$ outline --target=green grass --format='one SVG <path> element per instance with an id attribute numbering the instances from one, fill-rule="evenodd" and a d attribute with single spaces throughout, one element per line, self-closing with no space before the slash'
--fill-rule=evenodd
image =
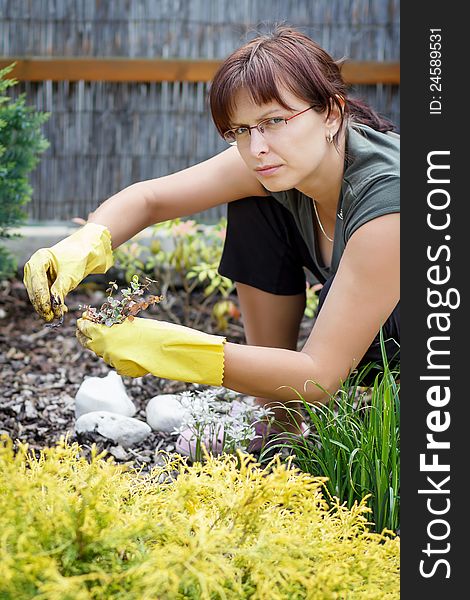
<path id="1" fill-rule="evenodd" d="M 326 486 L 332 497 L 336 497 L 349 507 L 367 497 L 367 502 L 372 511 L 371 519 L 377 532 L 386 529 L 395 531 L 399 530 L 400 488 L 400 424 L 399 371 L 392 371 L 386 361 L 384 368 L 376 377 L 371 388 L 366 393 L 358 385 L 363 373 L 349 379 L 327 405 L 311 406 L 301 398 L 306 416 L 311 425 L 310 435 L 305 439 L 296 436 L 271 448 L 289 447 L 295 457 L 294 462 L 303 472 L 328 478 Z"/>

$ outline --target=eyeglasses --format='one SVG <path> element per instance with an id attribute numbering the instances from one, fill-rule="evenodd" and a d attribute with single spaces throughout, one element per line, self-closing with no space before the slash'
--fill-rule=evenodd
<path id="1" fill-rule="evenodd" d="M 275 133 L 283 129 L 286 124 L 292 119 L 305 113 L 315 107 L 311 106 L 306 109 L 288 118 L 277 117 L 273 117 L 260 121 L 256 126 L 251 126 L 243 125 L 227 131 L 223 134 L 223 138 L 231 145 L 239 145 L 248 142 L 251 136 L 251 130 L 255 128 L 265 137 L 272 133 Z"/>

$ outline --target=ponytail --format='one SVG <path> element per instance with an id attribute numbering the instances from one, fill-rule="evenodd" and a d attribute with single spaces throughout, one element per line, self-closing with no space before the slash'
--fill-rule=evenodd
<path id="1" fill-rule="evenodd" d="M 346 100 L 346 109 L 349 116 L 352 121 L 369 126 L 373 129 L 383 133 L 395 130 L 395 127 L 392 122 L 379 114 L 365 103 L 359 99 L 348 97 Z"/>

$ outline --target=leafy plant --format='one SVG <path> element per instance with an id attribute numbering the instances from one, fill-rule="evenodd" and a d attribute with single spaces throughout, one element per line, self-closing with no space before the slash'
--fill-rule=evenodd
<path id="1" fill-rule="evenodd" d="M 7 229 L 18 225 L 25 220 L 26 214 L 22 208 L 31 199 L 32 189 L 28 182 L 28 176 L 39 160 L 39 155 L 48 147 L 48 143 L 41 132 L 41 127 L 48 118 L 49 114 L 36 112 L 33 108 L 26 106 L 24 93 L 14 100 L 6 94 L 7 89 L 17 83 L 15 79 L 8 79 L 4 77 L 13 69 L 14 64 L 0 70 L 0 227 L 0 239 L 14 237 Z M 10 253 L 4 247 L 0 247 L 0 278 L 5 278 L 13 275 L 16 269 L 16 262 Z"/>
<path id="2" fill-rule="evenodd" d="M 324 481 L 274 460 L 265 471 L 247 454 L 226 455 L 189 466 L 181 457 L 166 456 L 164 464 L 146 475 L 115 464 L 93 449 L 89 463 L 78 445 L 63 441 L 36 454 L 21 443 L 15 453 L 12 441 L 5 436 L 0 441 L 0 529 L 2 536 L 0 571 L 0 597 L 5 600 L 95 600 L 161 598 L 282 600 L 339 598 L 396 600 L 400 593 L 399 562 L 399 537 L 369 532 L 367 524 L 369 511 L 364 500 L 349 509 L 337 502 L 331 509 L 325 498 Z"/>
<path id="3" fill-rule="evenodd" d="M 152 226 L 153 237 L 146 243 L 137 237 L 133 242 L 118 249 L 115 253 L 116 267 L 121 270 L 128 282 L 134 273 L 151 276 L 159 281 L 165 300 L 160 307 L 170 321 L 196 328 L 207 313 L 205 309 L 212 307 L 211 316 L 222 331 L 230 318 L 237 319 L 240 313 L 229 296 L 235 291 L 234 283 L 217 272 L 222 252 L 225 233 L 226 220 L 222 219 L 213 227 L 191 220 L 174 219 Z M 181 312 L 174 310 L 178 297 L 182 298 Z M 205 297 L 203 301 L 194 293 L 201 288 Z"/>
<path id="4" fill-rule="evenodd" d="M 106 300 L 99 309 L 86 305 L 80 305 L 80 308 L 85 311 L 83 317 L 91 321 L 108 326 L 122 323 L 126 319 L 132 321 L 139 312 L 146 309 L 153 304 L 158 303 L 162 300 L 163 296 L 150 295 L 144 298 L 143 295 L 155 281 L 147 277 L 142 285 L 139 281 L 139 277 L 135 274 L 130 281 L 130 286 L 121 290 L 121 297 L 113 297 L 114 290 L 118 290 L 118 286 L 115 281 L 109 282 L 110 286 L 106 291 L 108 295 Z"/>
<path id="5" fill-rule="evenodd" d="M 318 284 L 312 285 L 307 282 L 306 287 L 306 305 L 304 315 L 309 318 L 314 318 L 316 310 L 318 306 L 318 292 L 322 289 L 322 284 Z"/>

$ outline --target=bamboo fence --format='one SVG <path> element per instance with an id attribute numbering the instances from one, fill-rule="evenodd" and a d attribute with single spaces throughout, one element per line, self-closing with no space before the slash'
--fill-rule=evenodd
<path id="1" fill-rule="evenodd" d="M 323 46 L 336 58 L 346 57 L 356 61 L 398 62 L 399 56 L 399 2 L 394 0 L 241 0 L 235 3 L 230 0 L 0 0 L 0 56 L 3 62 L 13 57 L 159 59 L 222 59 L 248 39 L 275 23 L 284 22 L 300 28 Z M 25 92 L 29 104 L 52 115 L 43 130 L 50 143 L 31 179 L 34 192 L 28 210 L 31 221 L 66 221 L 76 216 L 84 218 L 109 196 L 136 181 L 162 176 L 204 160 L 226 147 L 212 126 L 207 105 L 208 81 L 47 81 L 22 81 L 9 91 L 12 97 Z M 399 126 L 399 83 L 378 83 L 353 86 L 352 95 L 361 97 Z M 224 214 L 226 208 L 220 207 L 202 214 L 209 222 Z"/>

